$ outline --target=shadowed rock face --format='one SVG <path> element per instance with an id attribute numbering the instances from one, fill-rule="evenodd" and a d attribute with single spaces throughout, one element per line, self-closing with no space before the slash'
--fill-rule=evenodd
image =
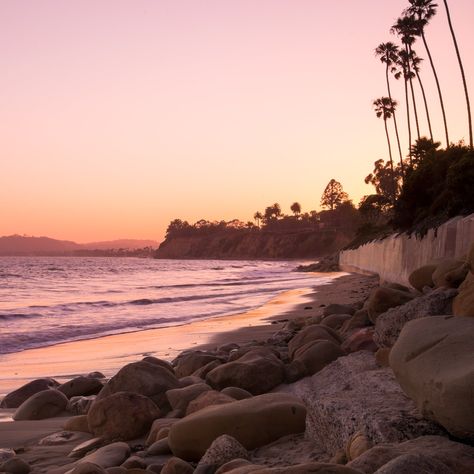
<path id="1" fill-rule="evenodd" d="M 413 399 L 426 417 L 437 421 L 453 435 L 463 439 L 474 440 L 474 357 L 473 353 L 474 343 L 474 318 L 434 316 L 411 321 L 405 326 L 390 353 L 389 361 L 397 379 L 406 394 Z"/>

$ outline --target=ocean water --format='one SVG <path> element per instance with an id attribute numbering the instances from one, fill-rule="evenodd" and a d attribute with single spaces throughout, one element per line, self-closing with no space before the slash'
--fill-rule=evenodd
<path id="1" fill-rule="evenodd" d="M 130 258 L 27 257 L 0 257 L 0 355 L 57 343 L 106 335 L 183 324 L 195 320 L 240 313 L 261 305 L 282 291 L 327 283 L 331 278 L 291 271 L 301 262 L 287 261 L 223 261 L 201 260 L 161 260 Z"/>

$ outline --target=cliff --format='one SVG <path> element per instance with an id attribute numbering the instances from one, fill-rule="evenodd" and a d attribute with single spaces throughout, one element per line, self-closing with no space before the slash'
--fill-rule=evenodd
<path id="1" fill-rule="evenodd" d="M 258 232 L 250 230 L 232 233 L 226 232 L 184 237 L 176 237 L 165 240 L 155 253 L 155 258 L 168 259 L 184 259 L 188 258 L 205 259 L 275 259 L 298 258 L 313 258 L 329 254 L 338 250 L 344 246 L 350 241 L 350 237 L 344 235 L 336 231 L 315 232 L 311 231 L 287 233 L 262 231 Z"/>

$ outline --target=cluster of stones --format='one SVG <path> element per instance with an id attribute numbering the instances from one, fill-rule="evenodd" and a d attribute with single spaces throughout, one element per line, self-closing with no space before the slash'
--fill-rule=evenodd
<path id="1" fill-rule="evenodd" d="M 149 356 L 125 366 L 107 382 L 100 372 L 78 377 L 62 385 L 51 379 L 36 380 L 9 394 L 2 402 L 3 407 L 16 408 L 13 418 L 17 420 L 34 420 L 57 416 L 66 412 L 73 415 L 54 439 L 70 440 L 73 432 L 84 432 L 89 438 L 73 447 L 69 464 L 47 469 L 50 474 L 137 473 L 187 474 L 308 473 L 386 474 L 425 472 L 443 473 L 474 473 L 474 351 L 474 248 L 465 259 L 440 261 L 416 270 L 410 277 L 411 289 L 397 284 L 375 286 L 367 297 L 352 305 L 330 304 L 317 315 L 291 320 L 269 340 L 244 344 L 227 344 L 210 351 L 185 351 L 171 363 Z M 31 467 L 13 452 L 0 466 L 0 472 L 28 473 Z M 298 452 L 297 445 L 318 447 L 318 454 Z"/>

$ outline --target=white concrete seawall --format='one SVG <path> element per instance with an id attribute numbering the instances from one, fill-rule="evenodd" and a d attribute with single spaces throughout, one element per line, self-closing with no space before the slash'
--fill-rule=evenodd
<path id="1" fill-rule="evenodd" d="M 404 234 L 399 235 L 395 234 L 390 236 L 383 240 L 371 242 L 353 250 L 347 250 L 340 253 L 340 266 L 342 271 L 378 274 L 381 280 L 404 284 L 408 284 L 408 276 L 415 269 L 426 264 L 435 259 L 452 257 L 456 258 L 465 256 L 474 240 L 474 213 L 466 217 L 456 217 L 442 225 L 438 229 L 429 231 L 422 239 Z"/>

